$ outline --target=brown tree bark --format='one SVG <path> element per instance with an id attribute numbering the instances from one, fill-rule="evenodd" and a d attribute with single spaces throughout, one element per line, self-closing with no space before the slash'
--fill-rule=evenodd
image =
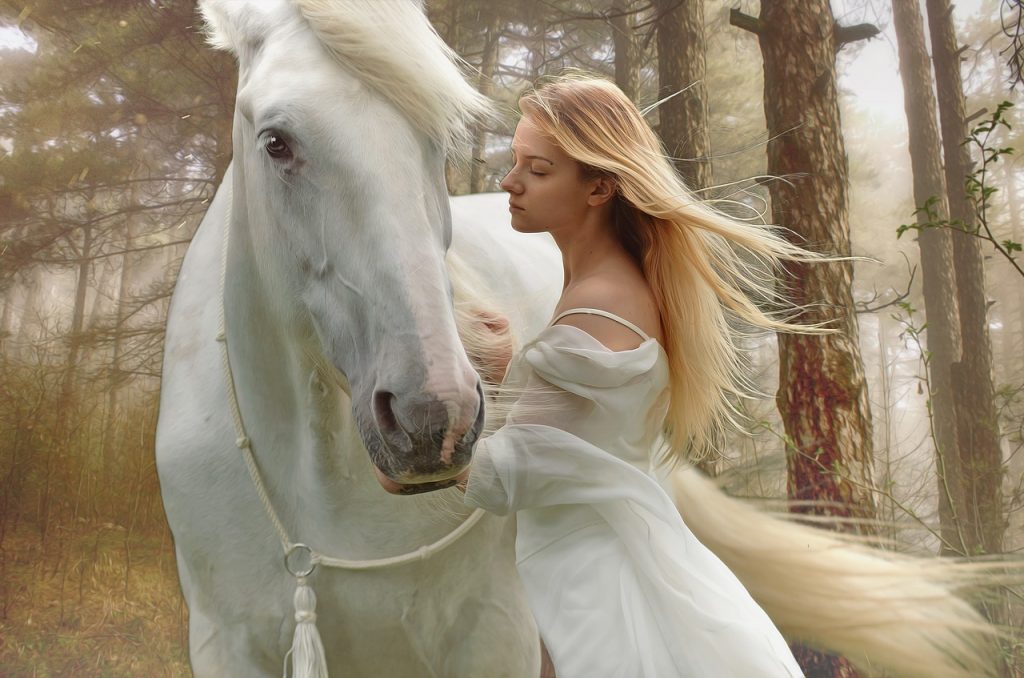
<path id="1" fill-rule="evenodd" d="M 780 380 L 777 402 L 791 446 L 787 454 L 789 497 L 822 503 L 794 510 L 851 518 L 873 518 L 876 512 L 874 497 L 872 423 L 852 295 L 852 263 L 841 262 L 824 264 L 790 264 L 787 281 L 793 301 L 805 308 L 799 321 L 810 323 L 826 322 L 838 332 L 825 336 L 783 335 L 779 336 Z M 840 41 L 828 0 L 762 0 L 759 19 L 733 12 L 731 22 L 758 35 L 764 62 L 764 104 L 768 133 L 768 174 L 775 176 L 800 176 L 791 183 L 780 181 L 770 184 L 773 222 L 791 230 L 797 242 L 827 252 L 849 255 L 848 176 L 836 87 L 835 57 Z M 853 676 L 858 673 L 845 658 L 819 653 L 798 645 L 793 652 L 808 675 Z"/>
<path id="2" fill-rule="evenodd" d="M 710 135 L 708 129 L 708 101 L 705 81 L 706 69 L 706 44 L 704 28 L 703 0 L 654 0 L 653 5 L 658 17 L 656 29 L 657 35 L 659 86 L 659 99 L 676 95 L 659 106 L 659 134 L 682 177 L 691 189 L 698 190 L 709 187 L 713 182 Z"/>
<path id="3" fill-rule="evenodd" d="M 635 21 L 634 0 L 613 0 L 610 9 L 611 16 L 610 21 L 615 57 L 615 81 L 618 86 L 632 101 L 636 102 L 639 92 L 640 64 L 640 51 L 634 31 Z"/>
<path id="4" fill-rule="evenodd" d="M 954 363 L 952 377 L 956 400 L 961 482 L 965 505 L 957 507 L 969 553 L 1001 553 L 1005 526 L 1002 496 L 1002 460 L 992 372 L 992 351 L 988 327 L 984 264 L 979 240 L 964 232 L 952 230 L 952 240 L 963 351 L 960 363 Z M 973 206 L 968 199 L 964 184 L 972 166 L 969 146 L 962 143 L 968 136 L 959 53 L 949 0 L 926 0 L 938 99 L 950 218 L 963 224 L 967 232 L 977 227 Z"/>
<path id="5" fill-rule="evenodd" d="M 484 5 L 491 14 L 488 18 L 481 61 L 478 89 L 484 95 L 490 97 L 494 89 L 493 77 L 499 54 L 501 24 L 497 6 L 491 2 Z M 482 125 L 478 125 L 475 131 L 472 155 L 472 162 L 470 176 L 470 192 L 475 193 L 483 192 L 486 188 L 487 172 L 486 151 L 487 129 Z"/>
<path id="6" fill-rule="evenodd" d="M 940 533 L 942 540 L 941 552 L 946 555 L 962 551 L 965 545 L 959 535 L 956 497 L 959 493 L 958 439 L 951 365 L 961 357 L 961 339 L 951 233 L 942 227 L 921 230 L 919 237 L 927 329 L 926 339 L 930 357 L 929 364 L 931 416 L 934 431 L 939 502 Z M 893 15 L 898 44 L 900 71 L 903 84 L 913 176 L 914 204 L 921 208 L 932 198 L 934 216 L 940 220 L 948 220 L 948 205 L 940 158 L 940 142 L 935 113 L 936 101 L 932 85 L 932 75 L 925 43 L 919 0 L 893 0 Z M 927 213 L 919 212 L 918 223 L 929 221 Z"/>
<path id="7" fill-rule="evenodd" d="M 13 306 L 12 297 L 9 291 L 4 295 L 3 302 L 3 308 L 0 314 L 0 355 L 4 351 L 9 333 L 9 329 Z"/>

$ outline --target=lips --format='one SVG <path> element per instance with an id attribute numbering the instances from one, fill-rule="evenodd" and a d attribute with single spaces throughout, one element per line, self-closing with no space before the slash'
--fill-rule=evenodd
<path id="1" fill-rule="evenodd" d="M 391 494 L 409 495 L 430 492 L 450 487 L 466 481 L 469 475 L 470 469 L 466 468 L 454 477 L 435 481 L 420 483 L 398 483 L 388 477 L 374 467 L 377 478 L 384 489 Z"/>
<path id="2" fill-rule="evenodd" d="M 394 484 L 390 487 L 384 488 L 388 491 L 394 494 L 410 495 L 430 492 L 454 486 L 459 482 L 455 478 L 447 480 L 429 483 L 413 484 L 406 485 Z"/>
<path id="3" fill-rule="evenodd" d="M 512 211 L 524 211 L 524 208 L 515 204 L 510 202 L 509 205 L 509 209 Z"/>

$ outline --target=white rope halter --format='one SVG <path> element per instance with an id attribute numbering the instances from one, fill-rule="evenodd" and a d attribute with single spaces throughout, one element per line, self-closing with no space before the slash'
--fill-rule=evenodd
<path id="1" fill-rule="evenodd" d="M 229 183 L 227 193 L 228 205 L 224 233 L 220 278 L 221 306 L 219 312 L 219 325 L 216 339 L 220 344 L 228 398 L 236 435 L 236 445 L 242 452 L 251 480 L 283 547 L 285 569 L 296 578 L 298 586 L 296 593 L 296 640 L 289 654 L 298 649 L 300 630 L 308 624 L 315 634 L 315 597 L 307 586 L 306 578 L 314 571 L 317 565 L 341 569 L 360 570 L 378 569 L 426 560 L 452 544 L 471 530 L 484 515 L 483 509 L 477 508 L 454 530 L 435 542 L 422 546 L 404 554 L 383 558 L 363 560 L 352 560 L 327 556 L 301 542 L 293 542 L 271 503 L 252 451 L 252 442 L 246 432 L 237 396 L 228 347 L 225 318 L 225 288 L 227 264 L 227 255 L 232 213 L 232 187 Z M 323 659 L 323 650 L 318 634 L 315 640 L 323 665 L 309 670 L 308 675 L 326 675 L 326 663 Z M 297 676 L 299 670 L 298 652 L 294 661 Z"/>

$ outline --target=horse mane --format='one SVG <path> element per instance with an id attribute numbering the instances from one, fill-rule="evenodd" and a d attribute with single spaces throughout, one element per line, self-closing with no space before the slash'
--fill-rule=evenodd
<path id="1" fill-rule="evenodd" d="M 502 425 L 516 394 L 501 385 L 504 374 L 504 367 L 521 346 L 520 337 L 502 312 L 485 280 L 474 271 L 455 251 L 450 249 L 446 256 L 446 266 L 453 291 L 454 315 L 457 332 L 472 366 L 480 375 L 487 404 L 485 432 L 492 432 Z"/>
<path id="2" fill-rule="evenodd" d="M 447 150 L 464 148 L 469 140 L 472 123 L 491 118 L 495 113 L 490 101 L 467 82 L 460 67 L 468 66 L 438 35 L 418 4 L 410 0 L 280 0 L 276 2 L 241 0 L 200 0 L 200 10 L 205 22 L 208 41 L 215 48 L 229 50 L 239 57 L 259 45 L 276 30 L 292 28 L 303 18 L 323 46 L 359 79 L 390 102 L 416 127 Z"/>
<path id="3" fill-rule="evenodd" d="M 459 66 L 464 63 L 436 32 L 418 5 L 408 0 L 292 0 L 319 40 L 343 65 L 349 68 L 365 83 L 387 99 L 415 126 L 446 148 L 462 146 L 469 138 L 471 123 L 493 115 L 490 102 L 467 82 Z"/>

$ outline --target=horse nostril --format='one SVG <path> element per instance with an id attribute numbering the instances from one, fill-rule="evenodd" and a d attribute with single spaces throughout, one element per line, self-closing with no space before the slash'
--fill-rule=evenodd
<path id="1" fill-rule="evenodd" d="M 470 445 L 474 443 L 484 427 L 486 418 L 486 401 L 482 386 L 482 381 L 478 379 L 476 385 L 476 392 L 478 400 L 477 412 L 473 422 L 467 431 L 463 438 L 463 442 Z"/>
<path id="2" fill-rule="evenodd" d="M 383 442 L 390 454 L 399 455 L 402 464 L 410 464 L 425 472 L 436 472 L 439 463 L 445 466 L 461 465 L 466 461 L 483 427 L 485 411 L 482 384 L 477 380 L 475 391 L 475 407 L 469 411 L 470 402 L 447 401 L 425 394 L 403 397 L 389 390 L 381 389 L 373 391 L 371 398 L 371 417 Z"/>
<path id="3" fill-rule="evenodd" d="M 398 430 L 398 424 L 394 413 L 393 406 L 396 398 L 394 394 L 387 391 L 382 390 L 374 392 L 373 401 L 373 410 L 376 421 L 379 428 L 382 432 L 392 432 Z"/>

